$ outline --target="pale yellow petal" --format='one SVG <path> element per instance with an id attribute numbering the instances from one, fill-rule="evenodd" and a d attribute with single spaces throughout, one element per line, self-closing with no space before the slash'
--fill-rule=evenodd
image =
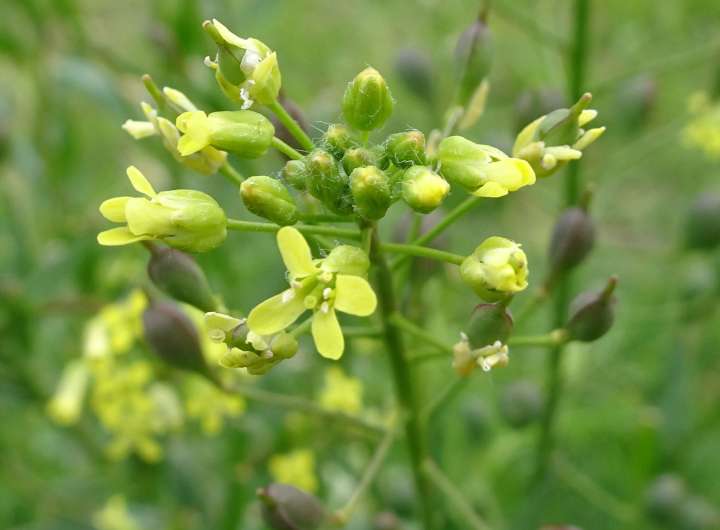
<path id="1" fill-rule="evenodd" d="M 132 197 L 116 197 L 107 200 L 102 203 L 99 208 L 100 213 L 108 220 L 114 222 L 126 222 L 125 209 L 127 203 Z"/>
<path id="2" fill-rule="evenodd" d="M 286 328 L 294 322 L 306 309 L 301 296 L 297 296 L 293 289 L 289 289 L 284 292 L 270 298 L 261 303 L 250 312 L 247 322 L 248 327 L 255 333 L 262 335 L 270 335 L 278 332 Z"/>
<path id="3" fill-rule="evenodd" d="M 297 229 L 290 227 L 284 227 L 277 232 L 277 244 L 283 260 L 288 270 L 293 278 L 302 278 L 316 273 L 317 269 L 313 263 L 311 252 L 309 247 L 306 241 L 302 235 Z"/>
<path id="4" fill-rule="evenodd" d="M 126 171 L 129 179 L 134 189 L 139 192 L 150 197 L 154 197 L 157 193 L 145 176 L 134 166 L 129 166 Z"/>
<path id="5" fill-rule="evenodd" d="M 336 360 L 342 356 L 344 349 L 344 339 L 341 328 L 334 310 L 329 307 L 327 311 L 319 310 L 314 313 L 312 324 L 312 333 L 315 344 L 318 351 L 322 356 L 329 359 Z"/>
<path id="6" fill-rule="evenodd" d="M 113 229 L 107 230 L 98 234 L 97 239 L 98 243 L 105 246 L 117 246 L 131 244 L 139 241 L 146 240 L 151 238 L 147 236 L 137 236 L 130 232 L 127 227 L 119 227 Z"/>
<path id="7" fill-rule="evenodd" d="M 338 274 L 336 277 L 336 296 L 334 304 L 336 310 L 358 316 L 366 316 L 370 315 L 375 311 L 377 304 L 377 298 L 371 286 L 365 279 L 358 276 L 342 275 Z"/>

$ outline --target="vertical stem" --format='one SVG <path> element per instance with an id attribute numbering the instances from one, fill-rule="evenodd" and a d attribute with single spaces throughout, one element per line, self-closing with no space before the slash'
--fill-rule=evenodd
<path id="1" fill-rule="evenodd" d="M 562 364 L 564 344 L 552 346 L 548 354 L 546 382 L 548 393 L 541 423 L 541 430 L 537 453 L 536 479 L 542 479 L 545 475 L 554 444 L 554 427 L 563 386 Z M 585 81 L 589 26 L 589 0 L 574 0 L 574 35 L 569 58 L 568 86 L 570 98 L 574 101 L 581 97 Z M 565 323 L 572 287 L 570 274 L 565 273 L 558 279 L 554 294 L 553 328 L 562 328 Z M 580 165 L 578 160 L 569 166 L 565 184 L 565 203 L 568 208 L 578 203 L 580 192 Z"/>
<path id="2" fill-rule="evenodd" d="M 423 530 L 432 530 L 433 526 L 432 507 L 433 500 L 428 482 L 422 470 L 422 465 L 427 455 L 427 450 L 423 432 L 420 425 L 418 397 L 411 375 L 412 368 L 407 359 L 404 343 L 400 330 L 390 320 L 396 309 L 396 301 L 391 272 L 381 249 L 377 229 L 373 227 L 371 254 L 371 259 L 377 270 L 377 286 L 383 334 L 389 355 L 397 400 L 401 410 L 401 417 L 405 423 L 405 436 L 408 447 L 412 470 L 422 518 Z"/>
<path id="3" fill-rule="evenodd" d="M 315 146 L 313 142 L 298 123 L 286 110 L 278 100 L 276 100 L 267 106 L 277 117 L 279 121 L 283 124 L 290 134 L 297 140 L 301 147 L 309 152 L 313 150 Z"/>

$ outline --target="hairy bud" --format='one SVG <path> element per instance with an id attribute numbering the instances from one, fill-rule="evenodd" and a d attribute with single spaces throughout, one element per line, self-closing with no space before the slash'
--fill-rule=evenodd
<path id="1" fill-rule="evenodd" d="M 357 75 L 353 81 L 349 84 L 345 92 L 342 103 L 343 114 L 346 121 L 353 128 L 362 131 L 370 131 L 381 127 L 391 115 L 394 104 L 390 90 L 386 82 L 379 72 L 373 68 L 368 67 Z"/>
<path id="2" fill-rule="evenodd" d="M 590 342 L 597 340 L 608 332 L 612 326 L 614 319 L 614 306 L 616 301 L 613 293 L 617 284 L 617 276 L 612 276 L 603 290 L 599 292 L 584 292 L 577 296 L 570 306 L 570 317 L 565 327 L 568 332 L 568 339 L 577 341 Z"/>
<path id="3" fill-rule="evenodd" d="M 192 256 L 179 250 L 154 244 L 150 246 L 151 255 L 147 268 L 148 275 L 154 284 L 167 295 L 179 301 L 193 306 L 205 312 L 214 311 L 217 307 L 217 303 L 213 295 L 206 277 L 203 271 Z"/>
<path id="4" fill-rule="evenodd" d="M 595 228 L 591 218 L 583 208 L 577 207 L 568 208 L 561 216 L 554 227 L 548 252 L 552 274 L 569 270 L 579 265 L 587 256 L 593 248 L 595 239 Z"/>
<path id="5" fill-rule="evenodd" d="M 374 152 L 368 149 L 359 147 L 361 148 L 351 148 L 346 151 L 342 159 L 342 166 L 348 175 L 352 173 L 355 169 L 362 167 L 377 165 L 378 161 L 378 158 Z"/>
<path id="6" fill-rule="evenodd" d="M 240 187 L 240 194 L 245 205 L 251 212 L 282 226 L 295 224 L 297 220 L 297 208 L 294 200 L 285 186 L 279 180 L 266 176 L 254 176 L 243 181 Z"/>
<path id="7" fill-rule="evenodd" d="M 391 189 L 388 177 L 383 171 L 374 166 L 368 166 L 355 169 L 350 176 L 351 191 L 355 202 L 355 208 L 358 214 L 366 219 L 376 220 L 383 217 L 391 203 Z"/>
<path id="8" fill-rule="evenodd" d="M 355 142 L 352 137 L 350 129 L 345 124 L 330 124 L 323 136 L 323 141 L 325 149 L 333 155 L 338 160 L 342 160 L 346 150 L 354 146 Z"/>
<path id="9" fill-rule="evenodd" d="M 709 250 L 714 248 L 720 245 L 720 194 L 704 193 L 699 196 L 694 202 L 688 212 L 685 223 L 685 237 L 686 245 L 690 248 Z"/>
<path id="10" fill-rule="evenodd" d="M 420 131 L 412 130 L 404 132 L 392 134 L 387 139 L 384 146 L 384 158 L 398 167 L 406 168 L 415 165 L 423 165 L 426 163 L 425 148 L 425 135 Z"/>
<path id="11" fill-rule="evenodd" d="M 261 489 L 257 493 L 262 505 L 262 511 L 265 522 L 274 530 L 317 530 L 329 520 L 329 514 L 317 498 L 291 485 L 275 483 Z"/>
<path id="12" fill-rule="evenodd" d="M 299 191 L 303 191 L 307 188 L 308 172 L 306 162 L 303 160 L 289 160 L 285 165 L 282 171 L 282 176 L 291 187 Z"/>
<path id="13" fill-rule="evenodd" d="M 336 161 L 327 151 L 316 149 L 306 157 L 306 163 L 308 170 L 308 191 L 335 213 L 343 215 L 352 213 L 352 204 L 349 183 L 347 177 L 339 171 Z"/>
<path id="14" fill-rule="evenodd" d="M 450 191 L 450 186 L 447 181 L 427 167 L 423 166 L 412 166 L 404 172 L 402 184 L 402 199 L 414 210 L 421 213 L 430 213 L 439 206 Z"/>

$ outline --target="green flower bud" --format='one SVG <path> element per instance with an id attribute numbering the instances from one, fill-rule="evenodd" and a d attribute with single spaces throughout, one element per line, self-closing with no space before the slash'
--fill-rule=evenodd
<path id="1" fill-rule="evenodd" d="M 390 90 L 381 74 L 375 69 L 368 67 L 357 75 L 353 81 L 348 85 L 343 98 L 342 107 L 344 117 L 347 123 L 355 129 L 362 131 L 370 131 L 381 127 L 391 115 L 394 103 Z"/>
<path id="2" fill-rule="evenodd" d="M 266 176 L 254 176 L 243 181 L 240 187 L 240 194 L 247 209 L 257 215 L 282 226 L 295 224 L 297 220 L 297 208 L 294 200 L 285 186 L 279 180 Z"/>
<path id="3" fill-rule="evenodd" d="M 399 78 L 402 80 L 406 88 L 416 96 L 428 103 L 432 104 L 434 100 L 435 89 L 433 77 L 433 70 L 432 65 L 426 54 L 412 48 L 405 48 L 398 53 L 395 64 L 395 68 Z"/>
<path id="4" fill-rule="evenodd" d="M 528 268 L 527 257 L 518 244 L 506 238 L 494 236 L 485 240 L 462 264 L 460 270 L 462 279 L 471 286 L 477 295 L 484 300 L 490 302 L 503 300 L 523 290 L 527 287 Z"/>
<path id="5" fill-rule="evenodd" d="M 270 347 L 275 357 L 281 360 L 292 358 L 297 353 L 299 346 L 295 337 L 285 332 L 280 332 L 274 336 L 271 342 Z"/>
<path id="6" fill-rule="evenodd" d="M 117 197 L 104 201 L 100 207 L 101 214 L 110 221 L 127 224 L 125 226 L 105 231 L 98 235 L 99 244 L 112 246 L 128 244 L 143 240 L 160 239 L 172 247 L 191 252 L 202 252 L 210 250 L 218 246 L 225 240 L 227 220 L 224 212 L 215 200 L 207 194 L 194 190 L 174 190 L 157 193 L 138 169 L 131 165 L 126 172 L 136 190 L 146 195 L 149 198 Z"/>
<path id="7" fill-rule="evenodd" d="M 421 213 L 429 213 L 438 207 L 450 191 L 450 186 L 447 181 L 427 167 L 423 166 L 412 166 L 404 172 L 402 183 L 402 199 L 414 210 Z"/>
<path id="8" fill-rule="evenodd" d="M 687 488 L 685 483 L 680 476 L 670 474 L 666 474 L 658 477 L 650 486 L 645 495 L 645 502 L 646 508 L 650 516 L 657 521 L 671 524 L 677 521 L 681 512 L 683 504 L 688 496 Z"/>
<path id="9" fill-rule="evenodd" d="M 350 176 L 351 189 L 356 211 L 360 216 L 366 219 L 375 220 L 382 218 L 385 214 L 391 203 L 391 190 L 389 180 L 386 174 L 381 170 L 374 166 L 368 166 L 355 169 Z"/>
<path id="10" fill-rule="evenodd" d="M 612 276 L 605 287 L 601 292 L 584 292 L 577 296 L 571 305 L 569 320 L 565 327 L 568 332 L 568 340 L 591 342 L 600 338 L 611 329 L 614 319 L 614 306 L 616 301 L 613 292 L 617 284 L 617 276 Z"/>
<path id="11" fill-rule="evenodd" d="M 488 76 L 492 63 L 493 54 L 492 37 L 490 30 L 486 22 L 488 10 L 484 9 L 478 18 L 463 32 L 457 43 L 455 54 L 459 68 L 460 76 L 458 97 L 460 105 L 465 105 L 471 98 L 482 81 Z"/>
<path id="12" fill-rule="evenodd" d="M 390 135 L 385 143 L 384 150 L 384 157 L 398 167 L 406 168 L 415 165 L 423 165 L 426 163 L 425 148 L 425 137 L 422 132 L 415 130 L 403 132 Z"/>
<path id="13" fill-rule="evenodd" d="M 342 159 L 342 165 L 346 173 L 349 175 L 356 169 L 362 167 L 377 165 L 378 161 L 376 154 L 371 150 L 364 148 L 351 148 L 346 151 Z"/>
<path id="14" fill-rule="evenodd" d="M 265 522 L 274 530 L 315 530 L 320 528 L 329 521 L 329 514 L 317 498 L 291 485 L 275 483 L 261 489 L 257 493 L 262 503 L 262 512 Z"/>
<path id="15" fill-rule="evenodd" d="M 346 150 L 354 146 L 355 142 L 352 137 L 350 129 L 346 125 L 340 124 L 330 124 L 323 136 L 323 142 L 325 149 L 329 152 L 338 160 L 342 160 L 343 157 Z"/>
<path id="16" fill-rule="evenodd" d="M 293 188 L 299 191 L 304 191 L 307 186 L 308 172 L 305 160 L 289 160 L 285 165 L 282 171 L 282 176 L 287 183 Z"/>
<path id="17" fill-rule="evenodd" d="M 215 112 L 207 115 L 202 111 L 185 112 L 179 115 L 176 121 L 177 128 L 184 134 L 176 146 L 182 156 L 188 156 L 210 145 L 219 149 L 232 152 L 243 158 L 257 158 L 265 154 L 270 147 L 275 131 L 271 122 L 261 114 L 249 110 Z"/>
<path id="18" fill-rule="evenodd" d="M 204 358 L 197 330 L 189 318 L 174 304 L 151 300 L 142 317 L 145 338 L 153 351 L 162 359 L 173 367 L 189 371 L 193 371 L 205 376 L 209 376 L 209 371 Z"/>
<path id="19" fill-rule="evenodd" d="M 193 306 L 205 312 L 217 310 L 217 302 L 211 291 L 208 281 L 203 271 L 192 256 L 179 250 L 153 244 L 150 248 L 151 255 L 147 268 L 148 275 L 156 286 L 167 295 L 179 301 Z"/>
<path id="20" fill-rule="evenodd" d="M 541 391 L 537 384 L 528 380 L 520 380 L 509 384 L 504 389 L 499 400 L 499 409 L 502 417 L 512 428 L 522 428 L 536 421 L 540 418 L 543 408 L 543 399 Z"/>
<path id="21" fill-rule="evenodd" d="M 720 194 L 704 193 L 699 196 L 693 203 L 688 212 L 685 223 L 685 238 L 686 246 L 690 248 L 706 250 L 710 250 L 720 245 Z"/>
<path id="22" fill-rule="evenodd" d="M 370 265 L 369 257 L 363 250 L 357 247 L 349 245 L 339 245 L 332 249 L 329 255 L 323 260 L 322 269 L 329 272 L 339 272 L 345 275 L 351 275 L 365 277 Z"/>
<path id="23" fill-rule="evenodd" d="M 470 346 L 475 349 L 494 344 L 496 341 L 505 344 L 511 333 L 514 325 L 513 318 L 504 304 L 500 303 L 489 303 L 476 306 L 472 314 L 469 324 L 464 332 L 468 339 Z"/>
<path id="24" fill-rule="evenodd" d="M 306 164 L 308 171 L 308 191 L 332 211 L 337 214 L 344 215 L 352 213 L 352 203 L 349 184 L 347 176 L 339 171 L 336 161 L 327 151 L 316 149 L 306 157 Z"/>
<path id="25" fill-rule="evenodd" d="M 567 271 L 579 265 L 587 256 L 593 248 L 595 239 L 595 229 L 592 220 L 583 207 L 574 207 L 568 209 L 561 215 L 554 228 L 548 253 L 551 269 L 551 274 Z"/>

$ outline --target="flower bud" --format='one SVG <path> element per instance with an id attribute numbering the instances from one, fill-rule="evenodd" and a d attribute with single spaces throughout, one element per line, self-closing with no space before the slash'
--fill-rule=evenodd
<path id="1" fill-rule="evenodd" d="M 190 319 L 174 304 L 159 301 L 151 300 L 142 317 L 145 338 L 153 351 L 164 361 L 175 368 L 196 372 L 206 377 L 210 374 L 204 358 L 197 331 Z"/>
<path id="2" fill-rule="evenodd" d="M 460 272 L 462 279 L 471 286 L 477 295 L 484 300 L 489 302 L 500 301 L 521 291 L 527 287 L 528 268 L 527 257 L 518 244 L 504 237 L 493 236 L 485 240 L 461 265 Z"/>
<path id="3" fill-rule="evenodd" d="M 439 144 L 437 158 L 440 163 L 440 173 L 449 180 L 458 184 L 476 196 L 494 198 L 501 197 L 521 188 L 535 183 L 535 173 L 527 161 L 516 158 L 510 158 L 498 149 L 488 145 L 477 144 L 460 136 L 454 136 L 443 139 Z"/>
<path id="4" fill-rule="evenodd" d="M 458 89 L 459 104 L 465 105 L 472 96 L 479 85 L 489 74 L 492 62 L 493 50 L 491 33 L 487 23 L 487 8 L 479 16 L 462 34 L 457 43 L 455 53 L 456 60 L 459 67 L 460 77 Z"/>
<path id="5" fill-rule="evenodd" d="M 177 128 L 184 134 L 176 146 L 182 156 L 188 156 L 210 145 L 216 148 L 232 152 L 243 158 L 257 158 L 265 154 L 271 145 L 275 133 L 273 125 L 266 117 L 251 110 L 213 112 L 208 115 L 201 111 L 186 112 L 179 115 L 176 121 Z"/>
<path id="6" fill-rule="evenodd" d="M 266 176 L 254 176 L 243 181 L 240 187 L 240 194 L 247 209 L 257 215 L 282 226 L 295 224 L 297 220 L 297 208 L 294 200 L 285 186 L 279 180 Z"/>
<path id="7" fill-rule="evenodd" d="M 406 131 L 407 132 L 396 133 L 389 136 L 385 143 L 384 150 L 384 158 L 388 160 L 398 167 L 406 168 L 415 165 L 422 165 L 426 163 L 425 148 L 425 135 L 421 132 L 416 130 Z"/>
<path id="8" fill-rule="evenodd" d="M 421 213 L 429 213 L 438 207 L 450 191 L 450 186 L 446 180 L 426 166 L 412 166 L 404 172 L 402 183 L 402 199 L 414 210 Z"/>
<path id="9" fill-rule="evenodd" d="M 291 485 L 275 483 L 259 490 L 257 494 L 262 503 L 262 512 L 265 522 L 274 530 L 314 530 L 318 529 L 329 521 L 329 514 L 317 498 Z"/>
<path id="10" fill-rule="evenodd" d="M 475 349 L 494 344 L 497 340 L 502 343 L 506 343 L 512 331 L 514 323 L 513 319 L 505 305 L 501 303 L 478 304 L 472 313 L 469 324 L 464 332 L 472 348 Z"/>
<path id="11" fill-rule="evenodd" d="M 340 173 L 335 160 L 327 151 L 316 149 L 306 157 L 306 163 L 308 170 L 308 191 L 333 212 L 342 215 L 352 213 L 352 203 L 349 183 L 346 175 Z"/>
<path id="12" fill-rule="evenodd" d="M 167 295 L 179 301 L 196 307 L 204 312 L 216 310 L 217 302 L 213 295 L 206 277 L 203 271 L 192 256 L 179 250 L 153 244 L 150 248 L 151 255 L 147 268 L 148 275 L 155 285 Z"/>
<path id="13" fill-rule="evenodd" d="M 334 156 L 338 160 L 342 160 L 345 151 L 355 145 L 350 129 L 346 125 L 340 124 L 330 124 L 323 136 L 323 140 L 324 148 Z"/>
<path id="14" fill-rule="evenodd" d="M 355 209 L 358 214 L 365 219 L 376 220 L 382 218 L 385 214 L 391 203 L 391 190 L 389 180 L 386 174 L 381 170 L 374 166 L 368 166 L 355 169 L 350 176 L 350 181 L 352 194 L 355 204 Z"/>
<path id="15" fill-rule="evenodd" d="M 302 160 L 289 160 L 285 165 L 282 171 L 282 176 L 291 187 L 299 191 L 304 191 L 307 186 L 308 172 L 306 162 Z"/>
<path id="16" fill-rule="evenodd" d="M 398 53 L 395 64 L 396 72 L 405 85 L 406 88 L 419 98 L 432 105 L 434 99 L 435 88 L 433 78 L 433 69 L 427 54 L 423 53 L 418 50 L 411 48 L 405 48 Z"/>
<path id="17" fill-rule="evenodd" d="M 595 229 L 591 218 L 582 207 L 573 207 L 568 209 L 561 215 L 554 228 L 548 253 L 551 267 L 551 274 L 567 271 L 577 266 L 585 259 L 592 249 L 595 241 Z"/>
<path id="18" fill-rule="evenodd" d="M 613 292 L 617 284 L 617 276 L 612 276 L 603 290 L 599 292 L 584 292 L 577 296 L 571 305 L 569 320 L 565 327 L 568 333 L 568 340 L 587 342 L 595 341 L 607 333 L 612 326 L 614 319 L 614 306 L 616 301 Z"/>
<path id="19" fill-rule="evenodd" d="M 344 117 L 347 123 L 355 129 L 362 131 L 370 131 L 381 127 L 391 115 L 394 104 L 390 90 L 381 74 L 373 68 L 368 67 L 357 75 L 353 81 L 348 85 L 343 98 L 342 107 Z"/>
<path id="20" fill-rule="evenodd" d="M 368 149 L 359 147 L 361 148 L 351 148 L 346 151 L 342 159 L 342 164 L 345 171 L 349 176 L 356 168 L 377 165 L 378 163 L 378 159 L 375 153 Z"/>
<path id="21" fill-rule="evenodd" d="M 504 388 L 499 401 L 499 407 L 500 413 L 504 420 L 513 428 L 521 428 L 526 426 L 539 419 L 543 408 L 543 399 L 541 391 L 537 384 L 528 380 L 520 380 L 509 384 Z"/>
<path id="22" fill-rule="evenodd" d="M 688 212 L 685 223 L 685 240 L 687 247 L 697 249 L 710 250 L 720 245 L 720 194 L 708 193 L 703 193 L 693 203 Z"/>

